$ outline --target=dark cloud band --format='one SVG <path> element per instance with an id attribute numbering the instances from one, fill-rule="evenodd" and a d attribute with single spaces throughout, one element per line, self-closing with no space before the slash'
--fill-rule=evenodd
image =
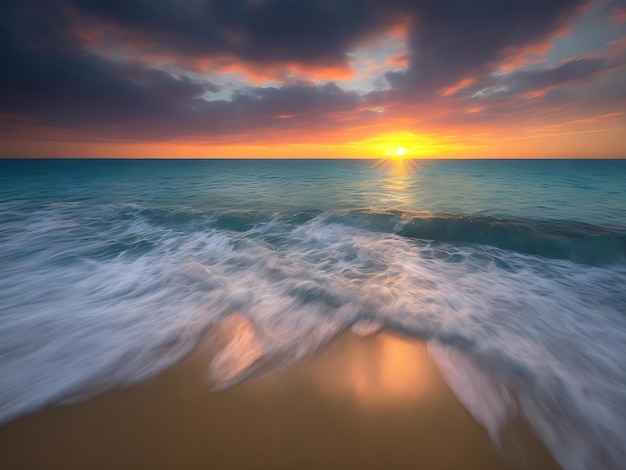
<path id="1" fill-rule="evenodd" d="M 407 102 L 419 107 L 442 101 L 441 90 L 469 78 L 474 83 L 444 99 L 457 104 L 462 100 L 511 100 L 530 91 L 587 81 L 617 66 L 600 58 L 582 58 L 557 67 L 520 71 L 497 77 L 492 72 L 508 58 L 531 51 L 565 30 L 588 2 L 575 0 L 542 2 L 509 0 L 467 1 L 267 0 L 178 2 L 149 0 L 126 2 L 99 1 L 33 2 L 4 2 L 1 24 L 2 114 L 27 118 L 46 126 L 75 129 L 89 134 L 128 139 L 149 139 L 203 137 L 287 129 L 318 128 L 347 125 L 336 113 L 352 113 L 360 119 L 379 119 L 379 113 L 368 113 L 367 107 L 397 106 L 407 111 Z M 389 89 L 361 96 L 331 83 L 287 82 L 280 86 L 250 87 L 234 90 L 230 99 L 206 100 L 221 88 L 188 67 L 189 62 L 227 57 L 245 66 L 264 67 L 278 64 L 307 66 L 350 67 L 350 51 L 387 32 L 398 23 L 407 25 L 408 65 L 404 70 L 384 74 Z M 156 66 L 151 57 L 169 56 L 176 66 L 167 70 Z"/>

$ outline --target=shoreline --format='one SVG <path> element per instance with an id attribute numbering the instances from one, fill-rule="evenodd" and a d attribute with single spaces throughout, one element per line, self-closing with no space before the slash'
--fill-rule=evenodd
<path id="1" fill-rule="evenodd" d="M 213 333 L 186 358 L 155 377 L 127 388 L 112 390 L 80 403 L 48 408 L 13 420 L 0 427 L 0 451 L 5 469 L 100 469 L 118 468 L 183 469 L 208 468 L 232 469 L 249 468 L 504 468 L 559 468 L 548 452 L 525 428 L 521 433 L 528 444 L 521 458 L 503 456 L 491 443 L 487 431 L 478 424 L 456 398 L 427 352 L 425 343 L 384 332 L 364 337 L 345 332 L 292 368 L 276 370 L 263 376 L 244 381 L 220 391 L 211 391 L 207 380 L 209 364 L 218 344 Z"/>

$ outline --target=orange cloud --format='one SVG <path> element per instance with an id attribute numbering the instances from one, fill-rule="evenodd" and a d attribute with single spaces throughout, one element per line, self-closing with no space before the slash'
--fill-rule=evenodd
<path id="1" fill-rule="evenodd" d="M 330 65 L 322 64 L 302 64 L 295 62 L 258 64 L 242 61 L 233 57 L 223 56 L 222 57 L 197 59 L 190 60 L 186 59 L 181 60 L 173 57 L 169 59 L 168 63 L 176 63 L 194 71 L 209 74 L 238 74 L 243 76 L 252 84 L 263 84 L 270 80 L 282 82 L 290 80 L 300 80 L 309 81 L 313 80 L 342 81 L 352 78 L 355 74 L 355 70 L 343 64 Z"/>
<path id="2" fill-rule="evenodd" d="M 612 59 L 616 59 L 623 58 L 624 53 L 626 50 L 626 36 L 621 38 L 621 39 L 609 42 L 606 46 L 605 52 L 607 57 Z"/>
<path id="3" fill-rule="evenodd" d="M 407 67 L 409 64 L 409 56 L 407 52 L 402 52 L 389 57 L 386 61 L 388 65 L 395 67 Z"/>
<path id="4" fill-rule="evenodd" d="M 448 96 L 453 94 L 460 90 L 469 86 L 476 82 L 475 77 L 466 77 L 453 86 L 444 89 L 440 92 L 444 96 Z"/>
<path id="5" fill-rule="evenodd" d="M 412 17 L 408 15 L 398 15 L 398 19 L 396 23 L 391 27 L 387 33 L 387 35 L 393 38 L 403 39 L 408 37 L 409 32 L 414 21 Z"/>
<path id="6" fill-rule="evenodd" d="M 553 48 L 553 41 L 549 40 L 541 43 L 531 44 L 521 48 L 518 47 L 510 49 L 505 60 L 501 63 L 499 68 L 503 72 L 507 73 L 519 68 L 532 64 L 545 61 L 541 57 L 548 53 Z"/>
<path id="7" fill-rule="evenodd" d="M 622 8 L 617 10 L 611 14 L 610 19 L 613 25 L 617 26 L 625 22 L 626 22 L 626 7 L 622 7 Z"/>
<path id="8" fill-rule="evenodd" d="M 536 63 L 543 62 L 542 56 L 546 55 L 553 47 L 556 39 L 566 36 L 571 33 L 574 26 L 572 23 L 562 24 L 560 28 L 553 32 L 550 38 L 544 41 L 527 44 L 521 47 L 518 46 L 512 47 L 505 51 L 505 58 L 500 64 L 500 71 L 507 73 L 524 66 Z"/>

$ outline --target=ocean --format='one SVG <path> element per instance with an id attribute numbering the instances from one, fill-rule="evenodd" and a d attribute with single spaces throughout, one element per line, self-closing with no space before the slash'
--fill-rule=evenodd
<path id="1" fill-rule="evenodd" d="M 347 329 L 363 335 L 384 329 L 426 341 L 430 354 L 459 400 L 498 444 L 507 422 L 521 415 L 564 468 L 618 468 L 626 459 L 626 249 L 626 160 L 432 160 L 396 162 L 349 160 L 1 160 L 0 173 L 0 424 L 50 405 L 74 402 L 154 376 L 189 353 L 212 325 L 234 313 L 253 323 L 262 358 L 278 359 L 280 364 L 293 365 Z M 224 350 L 206 370 L 222 389 L 247 378 L 267 361 L 258 360 L 241 371 Z"/>

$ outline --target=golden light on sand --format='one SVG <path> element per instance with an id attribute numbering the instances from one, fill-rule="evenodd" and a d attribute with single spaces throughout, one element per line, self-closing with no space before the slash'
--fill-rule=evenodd
<path id="1" fill-rule="evenodd" d="M 352 401 L 364 407 L 397 406 L 403 402 L 412 401 L 434 392 L 436 386 L 432 376 L 436 373 L 432 363 L 427 356 L 424 344 L 382 333 L 368 338 L 351 337 L 345 338 L 346 352 L 336 363 L 328 365 L 322 370 L 317 371 L 316 377 L 320 389 L 333 396 L 350 396 Z"/>

